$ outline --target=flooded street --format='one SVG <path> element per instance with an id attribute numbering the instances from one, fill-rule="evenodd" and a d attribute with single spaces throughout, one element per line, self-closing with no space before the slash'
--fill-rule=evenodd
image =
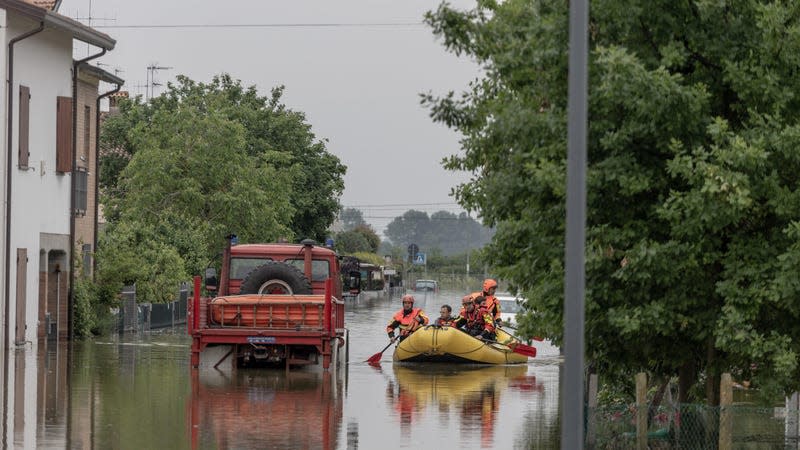
<path id="1" fill-rule="evenodd" d="M 13 427 L 13 446 L 20 448 L 166 448 L 233 449 L 264 448 L 296 449 L 453 448 L 550 448 L 558 446 L 559 370 L 558 350 L 544 343 L 534 342 L 540 355 L 525 365 L 501 366 L 445 365 L 394 365 L 390 348 L 384 353 L 380 368 L 362 362 L 388 344 L 384 328 L 392 313 L 401 307 L 397 298 L 359 299 L 347 305 L 346 325 L 350 331 L 349 365 L 331 376 L 311 371 L 285 371 L 277 369 L 240 369 L 234 372 L 189 369 L 189 339 L 182 328 L 159 333 L 98 339 L 74 344 L 71 362 L 67 360 L 67 345 L 42 347 L 34 359 L 31 352 L 20 352 L 12 367 L 16 399 L 15 412 L 6 423 Z M 458 305 L 462 293 L 417 295 L 417 303 L 432 317 L 442 304 Z"/>

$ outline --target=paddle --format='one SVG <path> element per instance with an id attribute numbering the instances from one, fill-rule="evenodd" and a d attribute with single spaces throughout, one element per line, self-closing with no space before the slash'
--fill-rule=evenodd
<path id="1" fill-rule="evenodd" d="M 521 343 L 511 343 L 507 345 L 513 352 L 527 356 L 532 358 L 537 356 L 537 350 L 535 347 L 526 345 Z"/>
<path id="2" fill-rule="evenodd" d="M 513 342 L 506 344 L 497 342 L 496 340 L 490 340 L 479 337 L 479 339 L 488 344 L 497 344 L 504 345 L 508 347 L 514 352 L 531 358 L 536 357 L 537 351 L 535 347 L 530 346 L 517 342 Z"/>
<path id="3" fill-rule="evenodd" d="M 395 341 L 393 338 L 386 347 L 385 347 L 379 352 L 373 355 L 368 359 L 365 361 L 370 364 L 375 364 L 380 362 L 382 355 Z"/>
<path id="4" fill-rule="evenodd" d="M 501 323 L 503 324 L 500 324 L 500 328 L 509 328 L 513 330 L 518 331 L 518 328 L 515 327 L 505 323 Z M 533 336 L 532 339 L 540 342 L 544 340 L 545 339 L 539 336 Z M 511 333 L 505 332 L 510 336 L 520 341 L 522 340 L 518 338 L 517 337 L 510 334 Z"/>

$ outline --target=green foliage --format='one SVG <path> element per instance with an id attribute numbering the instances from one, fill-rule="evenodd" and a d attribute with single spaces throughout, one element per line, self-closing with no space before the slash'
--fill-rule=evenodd
<path id="1" fill-rule="evenodd" d="M 371 246 L 364 234 L 356 231 L 345 231 L 337 234 L 334 240 L 334 247 L 337 253 L 342 254 L 352 254 L 358 252 L 371 252 Z"/>
<path id="2" fill-rule="evenodd" d="M 456 214 L 445 211 L 434 212 L 429 217 L 426 212 L 410 210 L 395 218 L 388 224 L 385 232 L 392 244 L 405 249 L 411 243 L 417 244 L 421 252 L 430 253 L 437 251 L 447 255 L 461 253 L 471 248 L 479 248 L 489 242 L 492 232 L 464 213 Z"/>
<path id="3" fill-rule="evenodd" d="M 120 292 L 123 286 L 136 283 L 137 296 L 141 301 L 157 303 L 173 301 L 180 282 L 187 280 L 189 276 L 185 268 L 184 260 L 173 245 L 162 241 L 162 237 L 156 234 L 155 228 L 141 222 L 123 221 L 113 225 L 101 235 L 97 254 L 98 268 L 97 281 L 102 291 L 97 294 L 99 298 L 108 301 L 109 294 Z"/>
<path id="4" fill-rule="evenodd" d="M 368 243 L 370 252 L 375 253 L 377 252 L 380 246 L 381 240 L 380 238 L 370 225 L 366 224 L 362 224 L 355 227 L 353 231 L 362 235 Z"/>
<path id="5" fill-rule="evenodd" d="M 587 354 L 600 372 L 622 379 L 639 368 L 667 376 L 689 366 L 713 381 L 719 371 L 755 367 L 753 381 L 793 391 L 800 387 L 799 283 L 796 275 L 800 266 L 800 187 L 797 175 L 800 171 L 800 100 L 796 95 L 800 81 L 795 75 L 800 49 L 800 4 L 789 2 L 766 4 L 752 0 L 729 2 L 668 2 L 603 0 L 593 3 L 590 27 L 588 170 L 587 174 L 586 329 Z M 448 169 L 470 172 L 474 177 L 454 190 L 458 201 L 497 231 L 485 254 L 495 273 L 529 298 L 529 313 L 522 322 L 527 334 L 546 334 L 560 344 L 562 336 L 566 150 L 568 2 L 549 0 L 510 0 L 502 3 L 486 0 L 470 11 L 457 11 L 445 3 L 425 18 L 450 52 L 470 56 L 483 67 L 483 75 L 462 95 L 422 96 L 434 120 L 457 130 L 463 136 L 461 152 L 444 160 Z"/>
<path id="6" fill-rule="evenodd" d="M 366 252 L 354 252 L 351 256 L 357 257 L 360 262 L 369 263 L 378 266 L 382 266 L 386 264 L 384 258 L 374 253 Z"/>
<path id="7" fill-rule="evenodd" d="M 94 286 L 90 279 L 79 277 L 73 282 L 73 331 L 76 337 L 87 337 L 93 335 L 92 331 L 95 327 L 97 322 L 97 316 L 93 307 L 93 300 L 95 297 Z"/>
<path id="8" fill-rule="evenodd" d="M 185 77 L 178 77 L 177 84 L 170 84 L 167 92 L 145 104 L 139 98 L 121 103 L 120 114 L 109 117 L 102 129 L 101 185 L 104 193 L 114 199 L 127 196 L 132 192 L 119 184 L 125 168 L 142 150 L 149 150 L 151 154 L 140 163 L 164 156 L 168 150 L 177 150 L 172 163 L 191 155 L 195 160 L 166 169 L 160 174 L 169 176 L 178 175 L 173 184 L 181 183 L 183 176 L 211 176 L 217 182 L 248 183 L 256 181 L 252 177 L 256 171 L 267 181 L 262 190 L 268 192 L 276 191 L 276 201 L 269 205 L 281 209 L 270 213 L 264 220 L 279 218 L 281 225 L 292 231 L 283 234 L 322 241 L 339 208 L 338 200 L 344 188 L 343 177 L 346 169 L 335 156 L 326 151 L 324 142 L 316 139 L 303 113 L 288 109 L 281 101 L 283 87 L 274 88 L 269 97 L 260 96 L 254 86 L 245 88 L 240 82 L 226 74 L 215 77 L 209 84 L 195 82 Z M 249 201 L 264 200 L 246 196 L 222 211 L 212 210 L 201 211 L 209 221 L 228 214 L 231 208 L 241 208 L 237 213 L 250 215 L 265 211 L 249 210 L 241 206 Z M 241 186 L 216 185 L 196 186 L 202 195 L 212 193 L 209 189 L 222 188 L 221 196 L 232 196 Z M 239 174 L 243 164 L 249 169 L 250 174 Z M 238 229 L 229 229 L 224 232 L 236 231 L 242 236 L 245 232 Z M 108 211 L 112 221 L 117 210 Z M 188 170 L 198 171 L 193 175 L 187 175 Z M 280 231 L 270 228 L 268 234 Z"/>
<path id="9" fill-rule="evenodd" d="M 350 231 L 354 230 L 357 226 L 368 225 L 364 219 L 362 211 L 354 208 L 343 208 L 339 214 L 339 219 L 341 220 L 344 231 Z"/>
<path id="10" fill-rule="evenodd" d="M 302 113 L 289 110 L 281 102 L 282 88 L 274 89 L 270 97 L 258 96 L 255 87 L 245 88 L 225 74 L 206 85 L 183 77 L 164 94 L 144 104 L 139 98 L 121 103 L 120 114 L 109 117 L 103 128 L 103 154 L 101 158 L 104 212 L 109 222 L 98 251 L 98 298 L 107 303 L 123 284 L 136 283 L 140 298 L 155 302 L 172 300 L 177 285 L 191 274 L 197 274 L 215 260 L 227 234 L 235 232 L 242 242 L 262 242 L 309 237 L 320 239 L 335 217 L 345 169 L 336 157 L 327 153 L 323 143 L 316 141 Z"/>

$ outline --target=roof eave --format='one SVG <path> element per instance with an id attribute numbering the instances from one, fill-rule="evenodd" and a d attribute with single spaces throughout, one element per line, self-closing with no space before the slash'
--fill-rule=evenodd
<path id="1" fill-rule="evenodd" d="M 73 38 L 104 49 L 110 51 L 115 47 L 116 41 L 108 35 L 99 32 L 74 20 L 53 12 L 46 11 L 43 20 L 46 26 L 51 26 L 69 32 Z"/>
<path id="2" fill-rule="evenodd" d="M 116 84 L 120 86 L 124 85 L 124 80 L 115 75 L 108 72 L 99 67 L 93 66 L 87 63 L 80 64 L 79 70 L 99 79 L 99 80 L 107 83 Z"/>

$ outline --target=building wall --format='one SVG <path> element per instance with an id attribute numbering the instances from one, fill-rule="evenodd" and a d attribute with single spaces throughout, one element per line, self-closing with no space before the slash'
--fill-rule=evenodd
<path id="1" fill-rule="evenodd" d="M 40 288 L 41 255 L 54 250 L 69 254 L 71 173 L 56 173 L 56 104 L 58 96 L 71 97 L 72 37 L 66 33 L 47 29 L 42 32 L 17 43 L 14 50 L 14 84 L 10 94 L 14 102 L 11 111 L 13 115 L 10 171 L 12 176 L 11 231 L 10 247 L 12 256 L 10 267 L 9 335 L 13 340 L 16 317 L 16 265 L 14 256 L 17 248 L 26 248 L 28 254 L 26 286 L 25 341 L 34 341 L 38 332 L 41 309 L 39 299 L 46 296 Z M 25 170 L 18 167 L 18 104 L 20 84 L 30 87 L 29 169 Z M 8 40 L 35 28 L 38 24 L 9 12 L 3 48 L 7 48 Z M 46 239 L 56 247 L 42 249 L 42 234 L 59 237 L 61 239 Z M 4 91 L 0 108 L 5 112 L 7 102 Z M 61 275 L 68 276 L 68 266 Z M 2 240 L 6 229 L 2 229 Z M 6 138 L 2 142 L 5 149 Z M 5 260 L 5 253 L 0 259 Z"/>
<path id="2" fill-rule="evenodd" d="M 96 101 L 98 94 L 98 80 L 80 75 L 78 83 L 76 161 L 77 166 L 84 169 L 88 172 L 87 181 L 87 207 L 83 213 L 76 216 L 75 225 L 75 250 L 80 253 L 84 245 L 89 245 L 90 258 L 83 264 L 82 270 L 88 275 L 92 273 L 91 256 L 94 252 L 95 222 L 95 188 L 97 181 L 97 175 L 95 169 L 95 162 L 97 155 L 95 143 L 96 129 Z M 89 114 L 88 121 L 86 115 L 87 110 Z M 79 256 L 83 262 L 83 254 Z"/>

